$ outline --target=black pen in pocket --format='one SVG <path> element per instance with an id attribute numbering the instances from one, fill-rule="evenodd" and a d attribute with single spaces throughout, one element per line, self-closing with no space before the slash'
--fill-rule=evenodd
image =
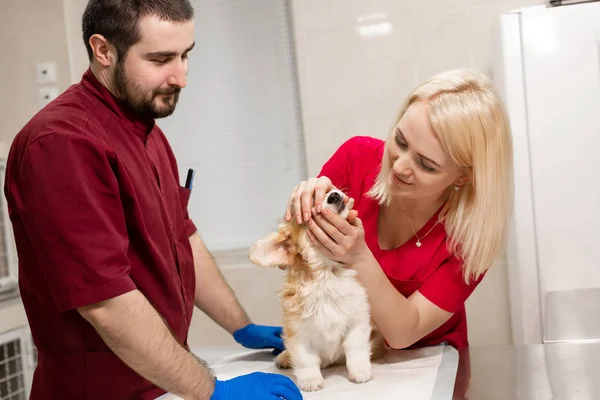
<path id="1" fill-rule="evenodd" d="M 188 171 L 186 180 L 185 187 L 186 188 L 191 190 L 192 189 L 195 172 L 195 170 L 190 168 Z"/>

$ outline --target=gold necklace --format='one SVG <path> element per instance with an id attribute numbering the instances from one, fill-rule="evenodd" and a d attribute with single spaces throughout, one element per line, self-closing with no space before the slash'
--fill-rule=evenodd
<path id="1" fill-rule="evenodd" d="M 421 239 L 425 238 L 437 225 L 439 221 L 438 219 L 431 229 L 420 238 L 419 237 L 413 226 L 411 217 L 410 216 L 405 206 L 403 204 L 403 208 L 406 215 L 408 217 L 410 226 L 416 238 L 417 239 L 416 244 L 417 247 L 421 247 L 422 244 Z"/>

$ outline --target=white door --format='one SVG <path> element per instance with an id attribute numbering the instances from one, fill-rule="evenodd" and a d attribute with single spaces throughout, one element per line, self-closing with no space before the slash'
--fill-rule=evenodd
<path id="1" fill-rule="evenodd" d="M 516 211 L 521 220 L 515 222 L 516 228 L 512 239 L 522 258 L 511 258 L 520 270 L 537 271 L 539 288 L 521 278 L 520 285 L 540 293 L 529 293 L 530 297 L 539 296 L 539 310 L 542 320 L 544 341 L 600 340 L 600 236 L 598 230 L 600 223 L 600 180 L 599 176 L 600 144 L 600 67 L 599 63 L 600 11 L 599 2 L 552 8 L 536 7 L 519 12 L 518 30 L 520 37 L 521 55 L 520 64 L 513 67 L 522 70 L 523 120 L 516 121 L 515 137 Z M 533 314 L 522 292 L 519 306 L 523 312 Z M 531 227 L 524 224 L 525 209 L 531 214 Z M 534 257 L 526 258 L 527 248 L 534 252 Z M 522 99 L 512 98 L 509 109 Z M 518 83 L 506 80 L 505 89 Z"/>

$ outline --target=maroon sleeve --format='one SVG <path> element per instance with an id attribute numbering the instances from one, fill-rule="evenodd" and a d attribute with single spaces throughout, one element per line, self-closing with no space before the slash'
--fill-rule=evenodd
<path id="1" fill-rule="evenodd" d="M 451 259 L 439 267 L 421 286 L 418 290 L 422 295 L 442 309 L 451 313 L 458 312 L 465 302 L 481 281 L 486 274 L 482 274 L 477 280 L 470 281 L 468 285 L 464 280 L 462 265 L 457 259 Z"/>
<path id="2" fill-rule="evenodd" d="M 116 162 L 111 152 L 98 142 L 83 135 L 65 134 L 50 134 L 30 143 L 24 153 L 16 183 L 10 188 L 23 225 L 57 307 L 61 312 L 108 299 L 135 289 L 135 285 L 129 276 L 130 264 L 127 257 L 128 237 L 118 183 L 113 167 Z"/>

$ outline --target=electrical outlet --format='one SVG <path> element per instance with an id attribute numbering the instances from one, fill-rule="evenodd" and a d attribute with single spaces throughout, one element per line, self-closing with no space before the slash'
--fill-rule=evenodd
<path id="1" fill-rule="evenodd" d="M 53 62 L 44 62 L 36 64 L 36 77 L 38 83 L 53 83 L 57 81 L 56 68 L 56 64 Z"/>
<path id="2" fill-rule="evenodd" d="M 50 102 L 55 99 L 59 95 L 58 91 L 58 87 L 54 86 L 47 86 L 45 87 L 40 87 L 38 92 L 39 96 L 39 103 L 40 109 L 44 107 Z"/>

